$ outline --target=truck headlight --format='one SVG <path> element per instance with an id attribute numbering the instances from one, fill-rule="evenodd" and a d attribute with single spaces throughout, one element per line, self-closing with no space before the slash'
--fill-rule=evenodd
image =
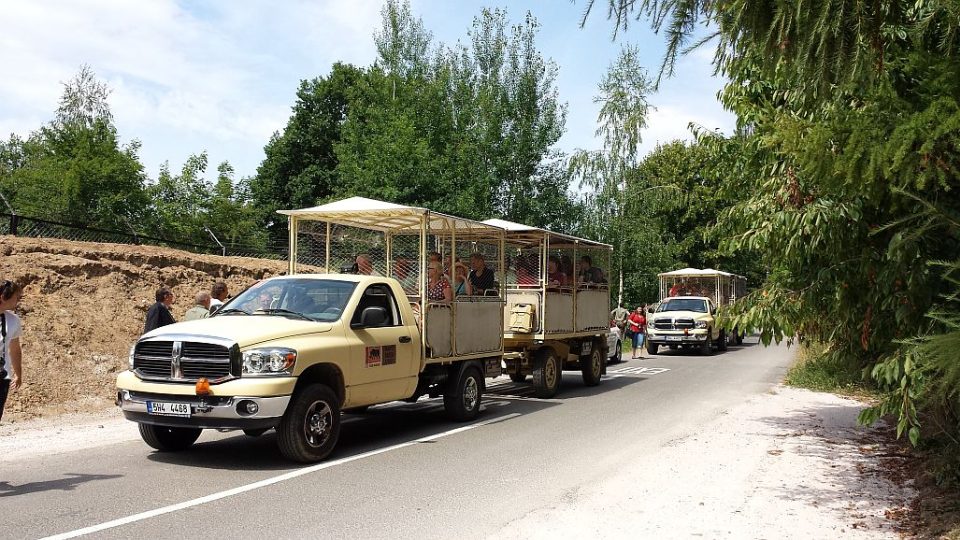
<path id="1" fill-rule="evenodd" d="M 242 375 L 255 376 L 288 375 L 292 372 L 297 355 L 295 350 L 287 348 L 258 348 L 242 352 Z"/>
<path id="2" fill-rule="evenodd" d="M 700 329 L 706 329 L 708 325 L 708 321 L 696 321 L 695 324 L 695 328 Z"/>

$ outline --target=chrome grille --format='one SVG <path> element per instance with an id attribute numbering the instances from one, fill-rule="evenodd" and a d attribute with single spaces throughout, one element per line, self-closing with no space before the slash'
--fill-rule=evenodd
<path id="1" fill-rule="evenodd" d="M 233 355 L 230 348 L 218 344 L 201 342 L 145 341 L 137 344 L 134 355 L 134 371 L 144 378 L 193 382 L 203 377 L 213 381 L 233 376 Z"/>
<path id="2" fill-rule="evenodd" d="M 695 325 L 693 319 L 687 318 L 680 318 L 676 319 L 656 319 L 653 324 L 653 327 L 658 330 L 678 330 L 693 329 Z"/>
<path id="3" fill-rule="evenodd" d="M 694 326 L 694 319 L 674 319 L 674 328 L 679 330 L 680 329 L 692 329 Z"/>
<path id="4" fill-rule="evenodd" d="M 656 319 L 653 325 L 655 329 L 662 330 L 673 330 L 673 321 L 670 319 Z"/>

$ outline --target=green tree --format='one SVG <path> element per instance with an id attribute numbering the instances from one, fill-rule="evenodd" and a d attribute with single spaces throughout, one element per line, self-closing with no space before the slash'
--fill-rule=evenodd
<path id="1" fill-rule="evenodd" d="M 89 66 L 82 66 L 76 76 L 66 83 L 55 118 L 24 141 L 14 136 L 0 149 L 0 189 L 7 193 L 17 211 L 24 214 L 107 228 L 126 230 L 128 222 L 140 220 L 148 203 L 144 188 L 145 176 L 138 155 L 140 144 L 135 140 L 122 147 L 108 105 L 109 88 L 98 80 Z"/>

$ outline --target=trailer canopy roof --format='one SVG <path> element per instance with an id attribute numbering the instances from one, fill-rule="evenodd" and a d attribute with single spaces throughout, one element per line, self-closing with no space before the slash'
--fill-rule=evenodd
<path id="1" fill-rule="evenodd" d="M 301 220 L 324 221 L 348 226 L 387 232 L 412 234 L 420 231 L 422 219 L 427 216 L 429 220 L 428 227 L 431 231 L 457 229 L 458 235 L 462 231 L 483 231 L 496 234 L 503 232 L 501 227 L 481 222 L 434 212 L 425 208 L 401 205 L 362 197 L 353 197 L 310 208 L 291 210 L 278 210 L 277 213 Z"/>
<path id="2" fill-rule="evenodd" d="M 518 236 L 528 238 L 538 238 L 545 234 L 554 237 L 571 244 L 578 244 L 582 246 L 605 248 L 612 249 L 610 245 L 569 235 L 558 233 L 544 229 L 539 228 L 500 219 L 489 219 L 482 222 L 489 225 L 504 229 L 508 232 L 508 237 L 513 237 Z M 556 246 L 556 242 L 551 241 L 551 246 Z"/>
<path id="3" fill-rule="evenodd" d="M 738 275 L 714 269 L 708 269 L 685 268 L 678 270 L 657 274 L 661 277 L 714 277 L 718 276 L 729 277 L 743 277 Z"/>

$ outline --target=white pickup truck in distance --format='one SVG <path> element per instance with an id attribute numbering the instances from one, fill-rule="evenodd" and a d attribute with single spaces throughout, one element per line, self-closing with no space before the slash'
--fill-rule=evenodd
<path id="1" fill-rule="evenodd" d="M 693 348 L 706 355 L 711 354 L 714 346 L 721 351 L 727 350 L 726 331 L 716 325 L 716 307 L 710 298 L 698 296 L 669 297 L 662 301 L 655 313 L 648 317 L 646 341 L 647 353 L 656 354 L 660 346 L 668 346 L 672 349 L 683 348 Z"/>

